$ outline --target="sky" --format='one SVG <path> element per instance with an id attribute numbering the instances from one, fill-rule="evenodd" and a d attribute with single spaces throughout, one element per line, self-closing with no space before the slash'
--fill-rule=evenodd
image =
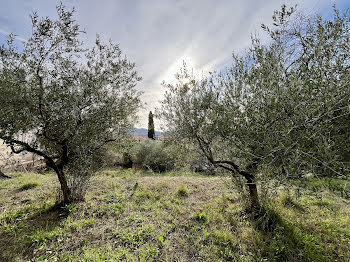
<path id="1" fill-rule="evenodd" d="M 350 7 L 350 0 L 247 0 L 122 0 L 66 0 L 62 1 L 67 8 L 76 7 L 75 19 L 86 32 L 82 39 L 88 45 L 92 45 L 98 33 L 104 41 L 110 39 L 119 44 L 122 51 L 129 60 L 136 63 L 136 69 L 143 79 L 136 87 L 143 92 L 142 101 L 146 104 L 139 114 L 140 120 L 136 127 L 147 127 L 148 112 L 158 107 L 166 88 L 161 85 L 162 81 L 173 83 L 175 80 L 174 76 L 184 61 L 198 72 L 207 72 L 217 70 L 221 70 L 230 65 L 233 50 L 236 54 L 249 47 L 251 34 L 263 35 L 260 27 L 261 23 L 270 24 L 273 11 L 280 8 L 283 3 L 289 6 L 297 5 L 299 10 L 306 14 L 318 13 L 324 16 L 330 16 L 332 12 L 332 5 L 336 3 L 337 9 L 344 10 Z M 0 0 L 0 45 L 9 33 L 15 33 L 19 41 L 29 38 L 31 31 L 31 22 L 29 16 L 34 10 L 41 16 L 57 17 L 55 7 L 60 2 L 53 0 Z M 159 121 L 155 120 L 156 129 L 160 130 Z"/>

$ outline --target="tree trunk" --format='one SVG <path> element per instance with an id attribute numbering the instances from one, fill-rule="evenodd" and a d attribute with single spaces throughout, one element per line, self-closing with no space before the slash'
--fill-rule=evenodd
<path id="1" fill-rule="evenodd" d="M 251 204 L 251 208 L 252 210 L 256 210 L 260 209 L 260 205 L 258 193 L 256 184 L 252 178 L 250 177 L 246 177 L 248 187 L 249 191 L 250 198 Z"/>
<path id="2" fill-rule="evenodd" d="M 238 173 L 238 174 L 242 176 L 246 179 L 249 191 L 251 204 L 251 210 L 258 210 L 260 209 L 260 205 L 258 193 L 256 184 L 254 180 L 254 175 L 253 175 L 249 172 L 241 170 L 237 164 L 236 164 L 232 161 L 214 161 L 212 157 L 208 157 L 209 161 L 215 165 L 223 168 L 227 170 L 228 170 L 234 174 Z M 256 162 L 253 163 L 248 170 L 254 168 L 255 165 L 256 167 Z M 231 167 L 226 166 L 226 165 L 230 165 Z M 199 142 L 200 144 L 200 141 L 198 137 Z"/>
<path id="3" fill-rule="evenodd" d="M 58 169 L 56 170 L 55 170 L 58 176 L 59 181 L 61 186 L 61 188 L 63 195 L 63 204 L 67 204 L 71 203 L 73 199 L 72 198 L 72 194 L 70 189 L 68 186 L 68 184 L 64 173 L 63 170 Z"/>

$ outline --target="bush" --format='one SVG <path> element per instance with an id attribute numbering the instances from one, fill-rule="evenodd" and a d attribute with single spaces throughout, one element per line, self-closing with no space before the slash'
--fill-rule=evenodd
<path id="1" fill-rule="evenodd" d="M 215 175 L 215 167 L 209 162 L 207 158 L 204 157 L 199 155 L 195 155 L 190 161 L 189 166 L 190 166 L 190 170 L 194 172 L 201 173 L 205 175 Z"/>
<path id="2" fill-rule="evenodd" d="M 186 186 L 182 185 L 180 185 L 177 189 L 176 194 L 181 197 L 187 197 L 189 194 L 189 192 Z"/>
<path id="3" fill-rule="evenodd" d="M 122 165 L 124 168 L 132 168 L 133 166 L 133 162 L 131 156 L 128 152 L 126 152 L 123 154 L 123 158 Z"/>
<path id="4" fill-rule="evenodd" d="M 136 159 L 135 163 L 145 169 L 149 169 L 157 173 L 173 170 L 175 166 L 175 159 L 176 157 L 169 149 L 165 144 L 159 141 L 154 141 L 149 139 L 141 143 L 140 148 L 136 155 Z"/>
<path id="5" fill-rule="evenodd" d="M 150 138 L 138 144 L 134 144 L 130 150 L 128 151 L 132 160 L 136 167 L 151 170 L 159 173 L 169 171 L 177 170 L 197 172 L 208 175 L 212 175 L 215 174 L 215 169 L 209 162 L 207 159 L 199 155 L 197 151 L 196 151 L 188 145 L 183 143 L 179 144 L 151 140 Z"/>

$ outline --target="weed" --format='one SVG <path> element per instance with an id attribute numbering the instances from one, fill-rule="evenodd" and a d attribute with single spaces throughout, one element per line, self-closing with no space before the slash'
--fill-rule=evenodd
<path id="1" fill-rule="evenodd" d="M 160 248 L 159 247 L 152 244 L 146 244 L 146 245 L 139 249 L 138 254 L 139 252 L 140 261 L 156 261 L 159 256 L 161 252 Z"/>
<path id="2" fill-rule="evenodd" d="M 193 218 L 198 222 L 202 223 L 206 223 L 208 219 L 207 216 L 208 215 L 204 212 L 198 212 L 194 214 Z"/>
<path id="3" fill-rule="evenodd" d="M 40 186 L 40 184 L 35 182 L 33 183 L 28 183 L 21 186 L 20 189 L 22 191 L 24 191 L 35 188 L 39 186 Z"/>
<path id="4" fill-rule="evenodd" d="M 39 250 L 43 248 L 47 241 L 54 239 L 61 234 L 61 229 L 58 227 L 57 227 L 50 231 L 40 228 L 39 229 L 34 231 L 31 235 L 25 237 L 24 241 L 28 247 L 35 245 Z"/>
<path id="5" fill-rule="evenodd" d="M 228 177 L 216 177 L 194 176 L 190 173 L 174 172 L 160 175 L 130 170 L 101 172 L 92 178 L 90 189 L 85 203 L 64 206 L 67 216 L 56 217 L 62 213 L 62 206 L 54 206 L 55 195 L 50 192 L 58 185 L 54 174 L 41 175 L 24 173 L 11 175 L 13 179 L 0 182 L 0 261 L 160 261 L 298 261 L 302 262 L 321 261 L 347 261 L 350 256 L 350 211 L 348 201 L 340 196 L 340 190 L 347 190 L 346 181 L 332 181 L 328 187 L 333 189 L 322 188 L 322 199 L 317 199 L 310 188 L 299 187 L 301 195 L 298 199 L 277 188 L 277 195 L 264 202 L 260 216 L 255 219 L 244 211 L 245 205 L 238 199 L 238 193 Z M 29 190 L 24 193 L 14 194 L 20 186 L 35 181 L 42 185 L 40 192 L 36 190 Z M 176 193 L 180 186 L 191 189 L 190 198 L 181 197 Z M 318 180 L 309 180 L 304 183 L 318 184 Z M 136 183 L 139 183 L 134 195 L 130 196 Z"/>
<path id="6" fill-rule="evenodd" d="M 68 213 L 68 214 L 73 212 L 77 210 L 77 208 L 76 204 L 75 204 L 71 203 L 73 204 L 68 204 L 62 207 L 63 210 L 67 213 Z"/>
<path id="7" fill-rule="evenodd" d="M 311 204 L 321 207 L 325 207 L 329 208 L 333 206 L 332 205 L 329 201 L 325 200 L 312 200 L 311 202 L 310 200 Z"/>
<path id="8" fill-rule="evenodd" d="M 176 192 L 176 196 L 177 195 L 180 197 L 187 197 L 189 195 L 189 191 L 185 185 L 181 185 L 177 188 Z"/>
<path id="9" fill-rule="evenodd" d="M 159 236 L 158 238 L 157 236 L 158 243 L 162 246 L 166 244 L 167 243 L 163 236 Z"/>
<path id="10" fill-rule="evenodd" d="M 117 232 L 116 237 L 120 237 L 126 245 L 130 247 L 135 248 L 139 247 L 142 243 L 146 242 L 148 239 L 152 238 L 155 230 L 151 225 L 147 225 L 142 227 L 138 231 L 134 232 L 130 232 L 126 233 L 122 232 Z"/>
<path id="11" fill-rule="evenodd" d="M 109 247 L 105 248 L 98 248 L 90 247 L 86 246 L 88 247 L 83 247 L 81 254 L 76 254 L 77 260 L 75 261 L 88 262 L 94 262 L 115 261 L 134 261 L 135 257 L 126 249 L 122 247 L 114 248 Z M 67 260 L 70 261 L 72 260 Z"/>

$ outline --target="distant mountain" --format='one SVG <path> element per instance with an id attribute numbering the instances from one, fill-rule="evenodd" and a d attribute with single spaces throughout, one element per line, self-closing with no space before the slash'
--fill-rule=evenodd
<path id="1" fill-rule="evenodd" d="M 148 129 L 142 128 L 135 128 L 134 131 L 133 135 L 143 135 L 147 136 L 148 134 Z M 158 136 L 163 136 L 163 133 L 158 131 L 155 131 L 155 135 Z"/>

